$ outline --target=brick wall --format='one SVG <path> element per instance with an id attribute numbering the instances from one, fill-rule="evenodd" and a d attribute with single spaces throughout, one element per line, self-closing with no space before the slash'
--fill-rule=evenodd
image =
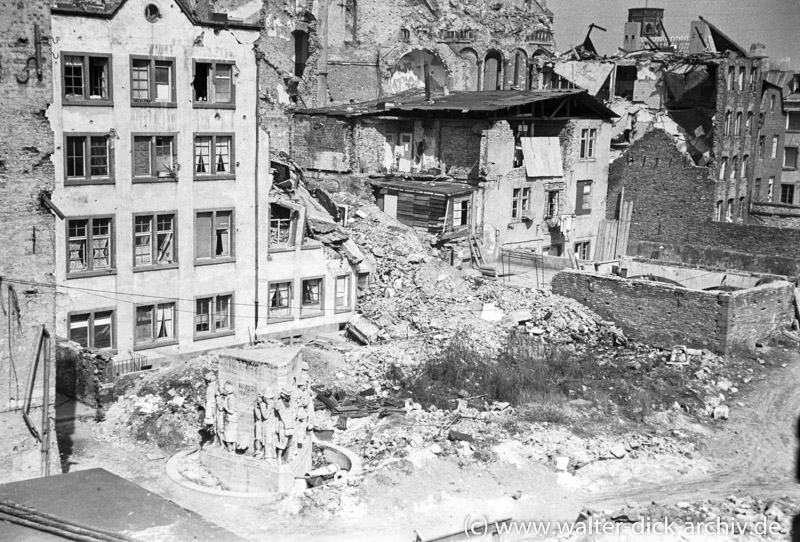
<path id="1" fill-rule="evenodd" d="M 480 155 L 482 131 L 488 128 L 489 124 L 474 121 L 442 120 L 441 124 L 440 157 L 442 162 L 447 170 L 447 174 L 458 179 L 477 179 L 479 175 L 478 159 Z"/>
<path id="2" fill-rule="evenodd" d="M 351 134 L 349 123 L 335 119 L 318 116 L 312 117 L 297 115 L 294 119 L 293 125 L 291 155 L 301 167 L 333 171 L 346 172 L 352 170 L 352 155 L 349 151 Z"/>
<path id="3" fill-rule="evenodd" d="M 700 290 L 691 290 L 657 282 L 629 280 L 614 276 L 570 270 L 557 273 L 552 282 L 553 292 L 579 301 L 605 319 L 612 320 L 620 326 L 630 339 L 668 348 L 678 344 L 707 349 L 723 354 L 752 347 L 756 341 L 761 341 L 777 330 L 791 324 L 793 307 L 793 285 L 786 282 L 777 282 L 754 288 L 735 292 L 717 293 Z"/>
<path id="4" fill-rule="evenodd" d="M 13 317 L 10 338 L 4 331 L 0 337 L 0 405 L 0 481 L 6 482 L 40 476 L 40 446 L 25 427 L 20 409 L 34 352 L 34 342 L 43 324 L 55 337 L 54 238 L 55 218 L 39 204 L 40 192 L 52 192 L 54 185 L 54 169 L 50 158 L 54 149 L 53 136 L 46 114 L 53 93 L 49 6 L 44 2 L 23 2 L 0 0 L 0 98 L 4 113 L 0 128 L 0 211 L 0 244 L 3 248 L 0 260 L 0 276 L 5 278 L 1 286 L 4 303 L 9 299 L 8 280 L 21 279 L 40 284 L 34 285 L 12 284 L 19 300 L 19 318 Z M 41 432 L 42 371 L 40 366 L 33 396 L 31 416 Z M 38 23 L 41 34 L 41 79 L 37 76 L 34 27 Z M 58 473 L 58 448 L 53 431 L 51 441 L 51 472 Z M 55 354 L 51 347 L 50 396 L 52 405 L 55 401 Z M 8 329 L 10 315 L 3 312 L 0 316 L 0 329 Z"/>
<path id="5" fill-rule="evenodd" d="M 756 118 L 756 135 L 754 139 L 753 152 L 754 161 L 753 165 L 752 182 L 750 189 L 751 202 L 769 202 L 769 179 L 774 178 L 772 202 L 780 202 L 780 185 L 782 173 L 783 147 L 786 135 L 785 130 L 785 117 L 783 116 L 781 90 L 769 85 L 765 85 L 760 105 Z M 775 158 L 772 158 L 773 136 L 778 136 L 778 148 Z M 764 140 L 763 159 L 759 154 L 759 136 L 763 136 Z M 756 191 L 756 179 L 760 179 L 759 186 Z M 774 99 L 775 107 L 771 110 L 771 104 Z M 759 221 L 759 217 L 753 216 L 752 220 Z M 759 119 L 763 114 L 763 119 Z"/>

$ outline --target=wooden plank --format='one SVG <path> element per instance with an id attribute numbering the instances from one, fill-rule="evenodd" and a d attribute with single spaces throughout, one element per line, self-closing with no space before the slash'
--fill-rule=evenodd
<path id="1" fill-rule="evenodd" d="M 627 252 L 627 246 L 629 234 L 630 224 L 632 213 L 632 202 L 628 201 L 624 201 L 622 206 L 616 244 L 616 252 L 615 257 L 625 256 Z"/>
<path id="2" fill-rule="evenodd" d="M 601 261 L 605 259 L 603 251 L 604 241 L 605 235 L 606 221 L 602 219 L 598 225 L 598 230 L 597 235 L 595 241 L 595 261 Z"/>
<path id="3" fill-rule="evenodd" d="M 572 246 L 568 245 L 566 247 L 566 252 L 572 268 L 575 269 L 579 269 L 579 266 L 573 250 Z"/>
<path id="4" fill-rule="evenodd" d="M 616 257 L 616 241 L 618 226 L 618 220 L 612 220 L 608 222 L 605 240 L 606 244 L 604 249 L 605 259 L 612 259 Z"/>

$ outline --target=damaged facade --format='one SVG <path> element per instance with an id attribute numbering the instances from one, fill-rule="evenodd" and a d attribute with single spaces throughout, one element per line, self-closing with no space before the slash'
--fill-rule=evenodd
<path id="1" fill-rule="evenodd" d="M 298 111 L 292 125 L 292 155 L 319 180 L 351 175 L 369 180 L 376 189 L 379 204 L 386 213 L 433 236 L 438 244 L 474 235 L 483 240 L 484 257 L 495 259 L 503 250 L 522 249 L 559 256 L 574 248 L 580 259 L 590 260 L 599 223 L 604 218 L 610 127 L 614 113 L 582 90 L 544 90 L 531 92 L 513 91 L 477 92 L 462 91 L 425 93 L 412 91 L 370 102 Z"/>
<path id="2" fill-rule="evenodd" d="M 353 275 L 347 259 L 308 235 L 306 203 L 284 194 L 279 201 L 271 190 L 270 137 L 258 124 L 258 63 L 252 47 L 260 37 L 260 4 L 247 4 L 225 14 L 211 12 L 207 3 L 122 0 L 89 7 L 84 3 L 61 3 L 53 8 L 53 33 L 59 37 L 55 54 L 54 108 L 51 120 L 57 143 L 55 200 L 67 218 L 56 231 L 57 281 L 61 289 L 57 333 L 86 347 L 115 352 L 119 361 L 133 360 L 137 366 L 148 366 L 165 356 L 241 343 L 265 336 L 292 339 L 311 329 L 335 329 L 355 307 L 355 277 L 337 291 L 339 277 Z M 285 210 L 291 237 L 274 237 L 272 203 Z"/>
<path id="3" fill-rule="evenodd" d="M 259 47 L 264 67 L 261 80 L 262 120 L 275 139 L 275 148 L 287 149 L 289 144 L 278 135 L 287 128 L 285 112 L 295 107 L 306 108 L 369 100 L 410 89 L 424 87 L 427 73 L 434 89 L 483 90 L 539 88 L 539 68 L 553 50 L 552 14 L 543 0 L 507 0 L 496 2 L 473 0 L 456 4 L 433 0 L 408 0 L 401 2 L 383 2 L 379 0 L 309 1 L 287 1 L 265 4 L 264 27 Z"/>

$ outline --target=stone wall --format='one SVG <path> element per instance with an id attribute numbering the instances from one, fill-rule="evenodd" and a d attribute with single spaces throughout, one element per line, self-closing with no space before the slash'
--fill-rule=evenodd
<path id="1" fill-rule="evenodd" d="M 0 374 L 4 375 L 0 389 L 0 481 L 7 482 L 40 476 L 40 447 L 23 422 L 21 407 L 27 379 L 34 356 L 36 336 L 43 325 L 52 333 L 50 383 L 51 419 L 54 418 L 55 388 L 54 342 L 55 326 L 54 250 L 55 218 L 40 204 L 40 193 L 50 194 L 54 186 L 54 170 L 51 158 L 54 148 L 53 136 L 47 116 L 53 93 L 49 6 L 46 2 L 24 2 L 0 0 L 0 101 L 3 105 L 3 120 L 0 124 L 0 203 L 0 244 L 2 251 L 0 270 L 3 303 L 7 305 L 12 286 L 20 308 L 7 315 L 8 304 L 0 315 L 0 329 L 11 329 L 11 337 L 4 332 L 0 338 Z M 40 364 L 34 388 L 31 415 L 40 433 L 42 417 L 42 368 Z M 59 457 L 55 434 L 51 431 L 51 472 L 57 475 Z M 37 59 L 35 25 L 39 27 L 41 54 Z M 14 280 L 31 281 L 25 285 Z"/>
<path id="2" fill-rule="evenodd" d="M 579 301 L 604 318 L 616 322 L 631 339 L 662 347 L 671 347 L 678 344 L 707 349 L 724 354 L 737 350 L 750 348 L 776 331 L 791 324 L 793 316 L 793 284 L 781 281 L 741 291 L 720 293 L 688 289 L 652 281 L 629 280 L 614 276 L 571 270 L 558 272 L 552 282 L 553 292 Z"/>
<path id="3" fill-rule="evenodd" d="M 107 396 L 103 384 L 109 384 L 113 382 L 113 377 L 111 355 L 101 352 L 93 352 L 82 348 L 76 343 L 69 341 L 58 341 L 56 352 L 57 359 L 56 388 L 59 393 L 68 397 L 76 399 L 82 403 L 98 409 L 102 408 L 106 401 L 104 400 Z"/>

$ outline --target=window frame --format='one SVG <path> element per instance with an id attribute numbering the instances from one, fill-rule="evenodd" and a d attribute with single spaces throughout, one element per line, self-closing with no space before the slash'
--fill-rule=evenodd
<path id="1" fill-rule="evenodd" d="M 133 351 L 162 347 L 179 344 L 178 329 L 178 304 L 177 300 L 171 299 L 163 299 L 149 303 L 138 303 L 134 305 L 133 322 Z M 137 313 L 139 308 L 152 307 L 152 340 L 145 343 L 137 343 L 136 333 L 137 323 Z M 157 309 L 163 305 L 172 305 L 172 337 L 161 339 L 156 337 L 156 331 Z"/>
<path id="2" fill-rule="evenodd" d="M 551 218 L 558 216 L 561 204 L 561 196 L 560 194 L 561 190 L 545 190 L 545 204 L 544 219 Z"/>
<path id="3" fill-rule="evenodd" d="M 236 75 L 236 64 L 234 60 L 209 59 L 201 58 L 192 58 L 192 84 L 191 84 L 193 108 L 204 109 L 212 108 L 215 109 L 236 109 L 236 87 L 235 83 Z M 231 73 L 230 82 L 231 88 L 231 102 L 216 102 L 216 89 L 215 84 L 216 70 L 217 64 L 231 66 Z M 196 67 L 197 63 L 211 64 L 208 86 L 209 100 L 205 101 L 197 100 L 196 93 L 194 86 L 194 81 L 196 77 Z M 212 95 L 214 99 L 211 99 Z"/>
<path id="4" fill-rule="evenodd" d="M 300 318 L 309 318 L 323 316 L 325 312 L 325 296 L 326 292 L 324 275 L 318 276 L 300 277 Z M 313 280 L 318 280 L 320 289 L 319 294 L 319 303 L 307 305 L 303 299 L 305 283 Z"/>
<path id="5" fill-rule="evenodd" d="M 796 188 L 794 183 L 780 183 L 780 189 L 779 203 L 786 205 L 795 205 Z M 790 193 L 790 197 L 785 199 L 785 190 Z M 783 201 L 788 198 L 791 201 Z"/>
<path id="6" fill-rule="evenodd" d="M 512 188 L 512 205 L 511 222 L 515 223 L 523 221 L 523 213 L 526 211 L 531 211 L 532 192 L 530 186 L 519 186 Z"/>
<path id="7" fill-rule="evenodd" d="M 101 214 L 97 215 L 71 216 L 64 219 L 66 256 L 65 261 L 66 278 L 68 279 L 108 275 L 112 275 L 117 273 L 115 252 L 116 248 L 116 241 L 115 236 L 116 232 L 114 215 Z M 93 266 L 93 258 L 88 257 L 88 249 L 92 246 L 93 227 L 93 220 L 110 219 L 109 234 L 109 265 L 107 268 L 95 269 Z M 86 245 L 87 251 L 86 259 L 87 265 L 85 269 L 79 270 L 70 270 L 70 223 L 74 221 L 87 221 Z"/>
<path id="8" fill-rule="evenodd" d="M 179 266 L 178 253 L 178 210 L 169 210 L 165 211 L 145 212 L 132 213 L 132 268 L 134 273 L 165 269 L 174 269 Z M 164 216 L 167 215 L 172 215 L 173 224 L 172 225 L 172 245 L 173 261 L 165 264 L 152 263 L 155 259 L 153 252 L 155 248 L 158 235 L 157 221 L 159 216 Z M 150 264 L 137 265 L 136 260 L 136 219 L 142 217 L 150 217 L 152 226 L 150 234 L 151 260 Z"/>
<path id="9" fill-rule="evenodd" d="M 784 155 L 782 169 L 787 170 L 793 171 L 798 169 L 798 163 L 800 160 L 800 147 L 794 146 L 784 146 Z M 789 153 L 788 151 L 793 151 L 795 157 L 793 166 L 787 165 L 787 157 Z"/>
<path id="10" fill-rule="evenodd" d="M 150 107 L 173 108 L 177 107 L 177 64 L 176 57 L 138 55 L 129 55 L 130 107 Z M 156 101 L 155 97 L 156 91 L 155 72 L 156 62 L 171 62 L 170 91 L 170 101 Z M 141 61 L 144 60 L 149 61 L 148 74 L 148 100 L 135 99 L 134 94 L 133 73 L 134 61 Z"/>
<path id="11" fill-rule="evenodd" d="M 596 160 L 598 128 L 582 128 L 581 131 L 580 141 L 579 160 Z"/>
<path id="12" fill-rule="evenodd" d="M 193 340 L 197 341 L 215 338 L 225 337 L 235 335 L 235 291 L 227 291 L 215 294 L 195 296 L 194 301 L 193 334 Z M 202 300 L 211 300 L 209 307 L 209 331 L 197 331 L 197 320 L 198 316 L 197 307 L 197 303 Z M 220 330 L 216 330 L 216 316 L 219 312 L 219 298 L 228 297 L 228 314 L 229 326 Z M 214 315 L 214 327 L 212 328 L 211 315 Z"/>
<path id="13" fill-rule="evenodd" d="M 778 148 L 780 145 L 780 139 L 779 135 L 773 135 L 771 145 L 771 153 L 770 158 L 773 159 L 777 159 L 777 154 Z"/>
<path id="14" fill-rule="evenodd" d="M 111 137 L 108 133 L 88 132 L 65 132 L 63 138 L 63 176 L 64 186 L 102 185 L 115 184 L 115 178 L 114 171 L 115 167 L 114 152 L 114 146 L 111 145 Z M 68 138 L 82 137 L 84 141 L 84 171 L 85 175 L 82 177 L 68 177 Z M 91 172 L 91 137 L 104 137 L 106 140 L 108 175 L 92 177 Z"/>
<path id="15" fill-rule="evenodd" d="M 161 183 L 178 182 L 179 178 L 178 147 L 178 132 L 133 132 L 131 135 L 131 181 L 133 184 L 142 183 Z M 159 176 L 156 170 L 156 137 L 172 137 L 172 150 L 174 175 L 169 175 Z M 150 175 L 144 176 L 137 176 L 135 173 L 135 150 L 136 138 L 150 137 L 150 143 L 149 149 L 150 155 Z M 152 174 L 156 171 L 156 175 Z"/>
<path id="16" fill-rule="evenodd" d="M 61 99 L 62 105 L 93 106 L 113 106 L 113 60 L 111 54 L 103 53 L 96 53 L 74 52 L 60 51 L 61 65 Z M 107 68 L 106 73 L 108 98 L 89 98 L 89 92 L 90 82 L 89 75 L 89 58 L 103 58 L 107 59 Z M 82 57 L 83 75 L 82 73 L 83 89 L 83 97 L 79 98 L 69 98 L 66 93 L 66 56 Z"/>
<path id="17" fill-rule="evenodd" d="M 786 111 L 786 133 L 800 133 L 800 110 Z M 798 118 L 798 125 L 794 128 L 790 128 L 790 119 L 793 114 Z"/>
<path id="18" fill-rule="evenodd" d="M 283 280 L 268 281 L 266 309 L 267 307 L 267 319 L 270 323 L 294 320 L 294 309 L 293 305 L 295 291 L 293 279 L 283 279 Z M 273 286 L 278 287 L 281 285 L 288 285 L 288 304 L 286 308 L 280 307 L 274 309 L 271 305 L 271 299 L 273 295 L 272 290 Z"/>
<path id="19" fill-rule="evenodd" d="M 592 180 L 581 180 L 576 182 L 575 214 L 578 216 L 591 214 L 592 210 L 591 200 L 592 194 L 591 190 L 593 182 Z M 585 188 L 587 185 L 589 188 L 589 193 L 587 194 L 582 192 L 581 187 Z M 586 199 L 584 199 L 588 196 L 588 207 L 584 205 L 587 205 Z"/>
<path id="20" fill-rule="evenodd" d="M 591 253 L 591 240 L 585 240 L 583 241 L 578 241 L 574 242 L 573 248 L 573 252 L 576 258 L 577 259 L 583 261 L 590 261 Z M 584 250 L 587 258 L 582 258 L 583 252 Z"/>
<path id="21" fill-rule="evenodd" d="M 198 209 L 194 210 L 194 226 L 193 230 L 194 250 L 194 266 L 221 264 L 235 262 L 235 243 L 236 235 L 235 208 L 231 207 L 226 207 L 222 208 Z M 210 257 L 197 258 L 197 232 L 198 230 L 197 217 L 199 213 L 212 213 L 211 227 L 212 235 L 212 248 Z M 229 255 L 215 256 L 213 248 L 213 240 L 215 237 L 217 218 L 217 213 L 230 212 L 229 243 Z"/>
<path id="22" fill-rule="evenodd" d="M 75 342 L 72 337 L 71 333 L 72 329 L 71 324 L 71 319 L 76 316 L 88 315 L 87 326 L 87 344 L 84 348 L 96 351 L 111 352 L 115 352 L 117 348 L 116 333 L 116 307 L 103 307 L 89 310 L 68 311 L 67 316 L 67 334 L 68 340 Z M 111 328 L 110 337 L 111 345 L 108 347 L 99 348 L 90 343 L 94 343 L 94 325 L 95 313 L 111 312 Z"/>
<path id="23" fill-rule="evenodd" d="M 352 299 L 353 295 L 352 284 L 352 276 L 351 272 L 346 274 L 335 275 L 333 292 L 334 302 L 334 313 L 338 313 L 351 312 L 353 309 L 353 303 Z M 337 292 L 338 284 L 340 279 L 346 279 L 347 290 L 346 291 L 346 304 L 339 304 L 338 301 Z"/>
<path id="24" fill-rule="evenodd" d="M 471 209 L 471 196 L 462 196 L 451 198 L 453 211 L 451 219 L 451 229 L 455 231 L 463 229 L 469 228 Z M 461 219 L 458 224 L 456 222 L 456 212 Z M 466 203 L 466 209 L 462 208 L 464 203 Z M 465 223 L 461 223 L 465 217 L 466 218 Z"/>
<path id="25" fill-rule="evenodd" d="M 235 132 L 194 132 L 192 142 L 193 146 L 192 173 L 194 181 L 227 180 L 235 180 L 236 176 L 235 141 Z M 211 137 L 209 153 L 210 159 L 210 165 L 214 165 L 214 169 L 216 169 L 216 143 L 217 137 L 230 137 L 229 167 L 230 171 L 222 174 L 214 173 L 196 173 L 197 147 L 197 139 L 202 137 Z"/>

